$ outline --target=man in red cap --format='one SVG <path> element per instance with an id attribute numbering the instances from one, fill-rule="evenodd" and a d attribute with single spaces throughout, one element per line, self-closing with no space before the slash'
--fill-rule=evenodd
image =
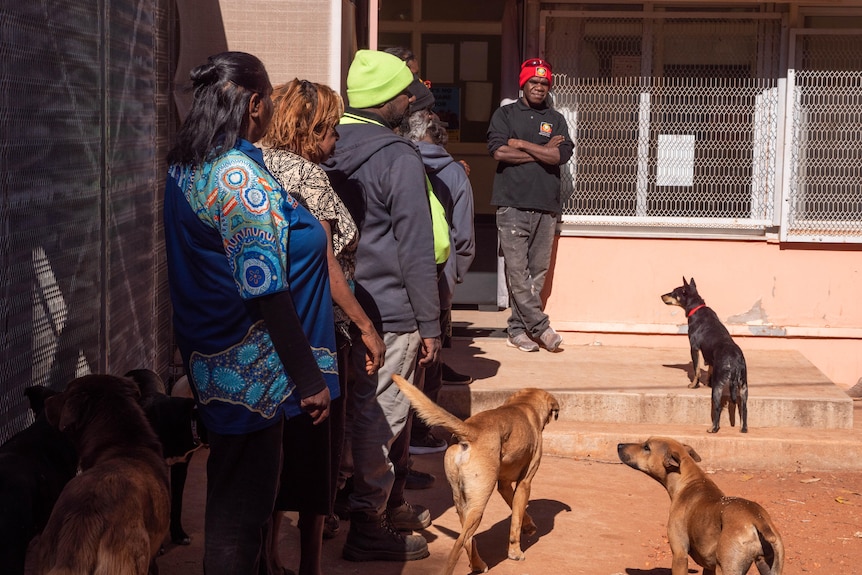
<path id="1" fill-rule="evenodd" d="M 553 81 L 551 66 L 543 59 L 531 58 L 522 63 L 519 78 L 523 96 L 514 103 L 500 107 L 493 115 L 488 128 L 488 146 L 490 154 L 499 162 L 494 181 L 491 204 L 497 207 L 496 219 L 501 250 L 504 258 L 511 311 L 508 323 L 508 345 L 526 352 L 538 352 L 540 345 L 550 351 L 557 351 L 563 339 L 550 325 L 549 317 L 544 313 L 541 293 L 549 266 L 557 220 L 561 210 L 561 192 L 560 167 L 572 157 L 573 146 L 564 117 L 548 105 L 547 97 Z"/>

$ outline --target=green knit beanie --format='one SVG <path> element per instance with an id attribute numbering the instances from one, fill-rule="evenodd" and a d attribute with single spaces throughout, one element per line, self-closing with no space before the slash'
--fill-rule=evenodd
<path id="1" fill-rule="evenodd" d="M 357 109 L 376 107 L 394 98 L 408 87 L 413 80 L 413 75 L 404 61 L 393 55 L 382 51 L 364 50 L 359 50 L 356 54 L 347 74 L 347 94 L 349 106 Z"/>

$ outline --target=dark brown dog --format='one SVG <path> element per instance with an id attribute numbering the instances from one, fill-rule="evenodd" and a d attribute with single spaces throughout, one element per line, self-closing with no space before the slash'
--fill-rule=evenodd
<path id="1" fill-rule="evenodd" d="M 76 474 L 78 465 L 77 453 L 69 439 L 47 422 L 44 413 L 44 400 L 58 392 L 41 386 L 30 386 L 24 391 L 35 417 L 33 424 L 12 437 L 0 447 L 0 571 L 5 575 L 24 575 L 27 551 L 30 541 L 41 532 L 47 522 L 53 507 L 64 487 Z"/>
<path id="2" fill-rule="evenodd" d="M 394 374 L 393 380 L 410 401 L 417 414 L 430 426 L 441 426 L 454 435 L 457 441 L 447 449 L 444 460 L 446 475 L 453 493 L 454 503 L 462 525 L 462 531 L 449 555 L 444 573 L 449 575 L 453 572 L 462 548 L 466 549 L 472 571 L 485 572 L 489 567 L 480 557 L 473 537 L 480 523 L 488 501 L 495 487 L 512 510 L 508 549 L 508 559 L 524 560 L 520 544 L 520 533 L 533 534 L 537 529 L 532 519 L 526 512 L 532 481 L 542 459 L 542 431 L 549 420 L 558 418 L 559 404 L 551 394 L 541 389 L 529 388 L 516 392 L 500 407 L 478 413 L 463 421 L 441 408 L 421 391 L 399 376 Z"/>
<path id="3" fill-rule="evenodd" d="M 780 534 L 765 509 L 756 503 L 742 498 L 728 497 L 710 480 L 697 464 L 701 459 L 691 447 L 668 438 L 654 437 L 643 443 L 619 444 L 617 450 L 622 462 L 650 476 L 666 488 L 671 501 L 668 523 L 668 538 L 673 557 L 672 575 L 688 575 L 688 555 L 703 568 L 703 575 L 714 575 L 719 567 L 723 575 L 745 575 L 753 562 L 761 575 L 780 575 L 783 567 L 784 549 Z"/>
<path id="4" fill-rule="evenodd" d="M 159 442 L 138 403 L 139 393 L 137 385 L 129 379 L 105 375 L 89 375 L 71 381 L 65 391 L 46 400 L 45 411 L 48 420 L 71 438 L 79 453 L 81 473 L 67 484 L 56 504 L 36 548 L 36 573 L 109 573 L 117 575 L 143 575 L 157 572 L 154 559 L 168 531 L 169 519 L 169 498 L 168 473 Z"/>
<path id="5" fill-rule="evenodd" d="M 170 469 L 171 503 L 170 536 L 173 543 L 180 545 L 191 545 L 191 538 L 182 526 L 183 495 L 188 473 L 188 466 L 193 454 L 206 443 L 207 432 L 199 418 L 194 398 L 167 396 L 164 383 L 158 374 L 148 369 L 134 369 L 124 375 L 133 380 L 139 387 L 141 395 L 139 402 L 162 446 L 162 452 Z"/>

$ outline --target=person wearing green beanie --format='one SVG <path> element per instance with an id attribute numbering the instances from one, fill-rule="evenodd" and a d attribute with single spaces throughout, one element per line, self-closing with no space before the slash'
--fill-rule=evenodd
<path id="1" fill-rule="evenodd" d="M 421 559 L 430 555 L 425 539 L 417 531 L 430 526 L 430 513 L 426 508 L 408 503 L 404 498 L 409 444 L 407 423 L 410 404 L 391 381 L 395 373 L 413 383 L 417 369 L 437 363 L 441 345 L 440 312 L 431 214 L 423 162 L 416 146 L 393 131 L 402 121 L 418 95 L 412 89 L 425 88 L 400 58 L 384 52 L 359 50 L 346 76 L 348 106 L 338 126 L 339 139 L 333 156 L 323 164 L 333 186 L 360 228 L 354 275 L 356 299 L 374 323 L 387 348 L 383 366 L 372 376 L 365 369 L 366 348 L 357 333 L 350 353 L 355 375 L 348 392 L 348 411 L 354 415 L 344 451 L 353 457 L 353 487 L 348 499 L 350 526 L 342 556 L 352 561 L 404 561 Z"/>
<path id="2" fill-rule="evenodd" d="M 347 94 L 349 106 L 355 108 L 372 108 L 377 107 L 395 98 L 413 84 L 414 76 L 402 60 L 385 52 L 369 50 L 359 50 L 356 55 L 349 69 L 347 79 Z"/>

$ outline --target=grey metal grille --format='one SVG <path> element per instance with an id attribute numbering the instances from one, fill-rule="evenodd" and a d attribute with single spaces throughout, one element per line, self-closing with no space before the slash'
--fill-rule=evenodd
<path id="1" fill-rule="evenodd" d="M 788 98 L 788 152 L 790 159 L 786 208 L 782 225 L 782 239 L 790 241 L 825 241 L 862 242 L 862 108 L 862 30 L 796 31 L 791 37 L 792 55 L 787 81 L 791 86 Z"/>
<path id="2" fill-rule="evenodd" d="M 167 142 L 173 117 L 164 97 L 157 106 L 156 93 L 164 89 L 173 72 L 168 67 L 169 24 L 174 13 L 172 0 L 120 0 L 109 2 L 4 2 L 0 8 L 0 102 L 0 315 L 4 328 L 0 352 L 0 443 L 32 421 L 23 393 L 25 386 L 39 384 L 59 389 L 77 375 L 99 371 L 122 373 L 134 367 L 148 367 L 165 374 L 170 360 L 170 319 L 165 311 L 166 283 L 155 283 L 164 266 L 157 224 Z"/>
<path id="3" fill-rule="evenodd" d="M 563 222 L 576 224 L 749 229 L 762 229 L 773 225 L 776 184 L 776 152 L 779 117 L 778 67 L 781 25 L 779 15 L 739 14 L 735 17 L 667 13 L 631 15 L 547 12 L 544 45 L 555 72 L 554 105 L 566 115 L 577 148 L 564 182 Z"/>

